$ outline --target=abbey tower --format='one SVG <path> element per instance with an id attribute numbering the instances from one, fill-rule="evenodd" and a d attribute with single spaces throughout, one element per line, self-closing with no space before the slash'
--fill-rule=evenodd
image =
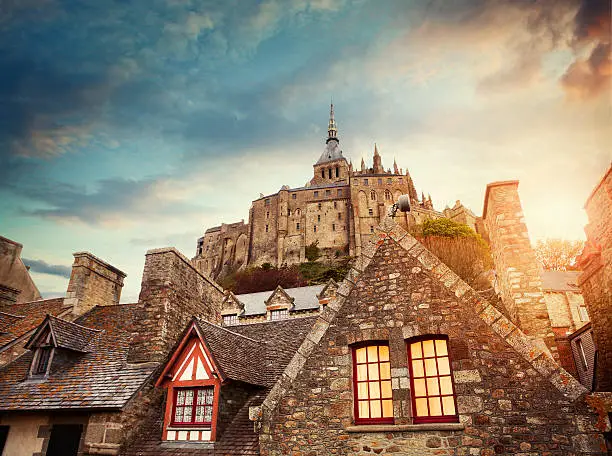
<path id="1" fill-rule="evenodd" d="M 328 135 L 323 152 L 313 166 L 313 176 L 305 186 L 294 188 L 284 185 L 277 193 L 260 197 L 252 202 L 248 223 L 241 222 L 225 224 L 208 229 L 198 241 L 196 255 L 193 260 L 197 268 L 206 275 L 216 277 L 225 271 L 251 265 L 271 264 L 275 266 L 289 265 L 306 261 L 305 247 L 315 242 L 326 257 L 332 258 L 344 255 L 360 255 L 361 246 L 365 245 L 391 205 L 403 194 L 410 194 L 412 212 L 397 214 L 398 223 L 405 227 L 412 224 L 421 223 L 424 219 L 448 216 L 474 227 L 475 218 L 471 211 L 461 206 L 442 212 L 434 210 L 431 198 L 423 195 L 419 198 L 408 169 L 404 172 L 394 161 L 393 168 L 384 169 L 381 156 L 375 144 L 372 167 L 367 167 L 363 159 L 357 169 L 343 156 L 332 103 L 328 127 Z"/>

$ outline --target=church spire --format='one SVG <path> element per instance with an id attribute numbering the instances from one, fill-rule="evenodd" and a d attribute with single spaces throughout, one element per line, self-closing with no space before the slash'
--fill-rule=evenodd
<path id="1" fill-rule="evenodd" d="M 330 104 L 330 117 L 328 127 L 328 137 L 326 142 L 333 140 L 340 142 L 339 141 L 337 137 L 337 127 L 334 116 L 334 106 L 332 101 Z"/>
<path id="2" fill-rule="evenodd" d="M 382 162 L 381 157 L 378 151 L 377 144 L 375 143 L 373 162 L 373 172 L 377 174 L 381 174 L 384 173 L 384 169 L 382 165 Z"/>

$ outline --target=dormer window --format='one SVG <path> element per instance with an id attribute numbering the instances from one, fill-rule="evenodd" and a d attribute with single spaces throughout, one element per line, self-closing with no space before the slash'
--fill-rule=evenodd
<path id="1" fill-rule="evenodd" d="M 287 309 L 284 309 L 280 310 L 274 310 L 270 311 L 270 319 L 273 320 L 279 320 L 286 319 L 288 316 L 288 311 Z"/>
<path id="2" fill-rule="evenodd" d="M 44 347 L 39 347 L 36 351 L 32 366 L 31 376 L 36 377 L 44 377 L 48 375 L 51 357 L 53 353 L 53 346 L 46 346 Z"/>
<path id="3" fill-rule="evenodd" d="M 224 315 L 223 318 L 223 325 L 226 326 L 237 325 L 238 323 L 238 315 L 236 314 L 231 314 L 229 315 Z"/>

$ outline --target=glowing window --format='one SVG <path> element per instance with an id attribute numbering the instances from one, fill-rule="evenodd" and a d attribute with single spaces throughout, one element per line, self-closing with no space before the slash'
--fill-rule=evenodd
<path id="1" fill-rule="evenodd" d="M 214 391 L 214 387 L 206 387 L 202 388 L 185 388 L 175 389 L 172 419 L 172 424 L 183 425 L 210 425 L 212 421 Z"/>
<path id="2" fill-rule="evenodd" d="M 355 424 L 393 423 L 393 408 L 389 351 L 388 345 L 370 345 L 353 348 L 353 385 L 355 416 Z"/>
<path id="3" fill-rule="evenodd" d="M 410 372 L 411 392 L 413 408 L 414 423 L 449 422 L 458 422 L 454 386 L 451 371 L 447 340 L 443 338 L 427 338 L 408 343 L 408 357 Z"/>

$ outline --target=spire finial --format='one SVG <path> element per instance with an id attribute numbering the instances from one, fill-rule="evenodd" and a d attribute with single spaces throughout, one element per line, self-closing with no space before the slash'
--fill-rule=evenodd
<path id="1" fill-rule="evenodd" d="M 374 156 L 378 156 L 379 154 L 377 147 L 377 145 L 375 142 L 374 155 Z"/>
<path id="2" fill-rule="evenodd" d="M 335 121 L 333 99 L 331 99 L 330 104 L 330 117 L 328 127 L 328 135 L 327 142 L 328 142 L 333 139 L 334 140 L 338 141 L 337 134 L 337 126 Z"/>

